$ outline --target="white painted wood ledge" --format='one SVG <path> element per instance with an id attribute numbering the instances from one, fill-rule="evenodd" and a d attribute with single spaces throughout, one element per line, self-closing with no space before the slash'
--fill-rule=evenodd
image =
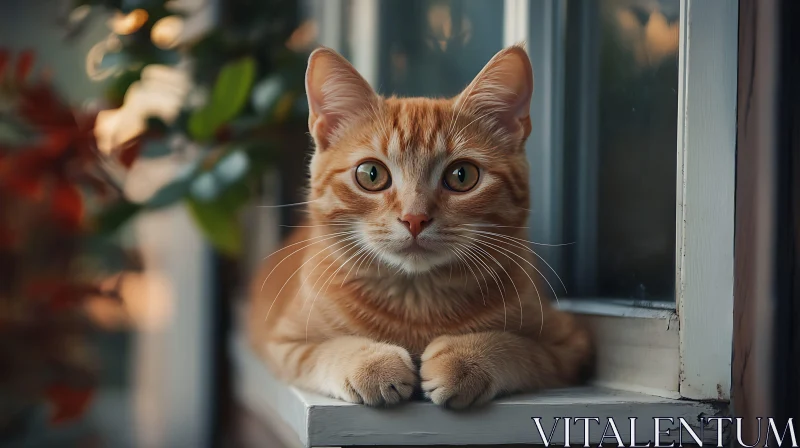
<path id="1" fill-rule="evenodd" d="M 645 443 L 653 439 L 653 417 L 681 417 L 696 425 L 699 416 L 714 416 L 718 411 L 713 404 L 671 399 L 598 387 L 586 387 L 547 391 L 538 394 L 518 395 L 498 400 L 485 408 L 464 412 L 449 411 L 427 402 L 413 402 L 390 408 L 371 408 L 321 396 L 289 387 L 274 378 L 266 367 L 252 351 L 243 335 L 236 335 L 231 339 L 235 394 L 238 402 L 273 428 L 283 426 L 291 429 L 287 442 L 295 446 L 310 447 L 396 445 L 414 446 L 459 445 L 541 444 L 542 440 L 531 417 L 540 417 L 544 431 L 548 435 L 556 417 L 598 417 L 603 425 L 590 424 L 591 443 L 599 443 L 607 418 L 614 417 L 623 440 L 630 440 L 629 417 L 638 417 L 636 442 Z M 574 443 L 583 443 L 583 423 L 572 426 L 570 439 Z M 553 443 L 564 444 L 563 421 L 553 436 Z M 663 436 L 662 441 L 677 440 L 677 432 L 673 430 L 670 436 Z M 710 441 L 717 437 L 714 430 L 704 436 Z"/>

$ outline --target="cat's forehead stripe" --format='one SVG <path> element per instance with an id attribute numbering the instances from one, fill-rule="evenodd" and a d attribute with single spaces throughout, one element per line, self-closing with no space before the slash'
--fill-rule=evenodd
<path id="1" fill-rule="evenodd" d="M 386 149 L 387 155 L 391 158 L 398 158 L 400 154 L 402 145 L 400 139 L 399 133 L 397 129 L 393 128 L 390 133 L 391 137 L 386 145 Z"/>
<path id="2" fill-rule="evenodd" d="M 388 153 L 411 151 L 418 152 L 432 152 L 447 151 L 446 138 L 444 138 L 445 145 L 441 145 L 443 134 L 447 133 L 451 118 L 450 104 L 445 100 L 434 100 L 417 98 L 405 99 L 389 98 L 386 102 L 386 113 L 393 132 L 386 143 Z"/>

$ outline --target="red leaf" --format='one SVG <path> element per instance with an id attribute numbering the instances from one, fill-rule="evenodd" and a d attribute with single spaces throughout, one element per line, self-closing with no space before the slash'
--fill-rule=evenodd
<path id="1" fill-rule="evenodd" d="M 24 173 L 17 173 L 8 177 L 3 183 L 3 187 L 7 189 L 17 196 L 34 201 L 38 201 L 42 199 L 44 195 L 44 183 L 41 178 L 34 176 L 29 176 Z"/>
<path id="2" fill-rule="evenodd" d="M 47 132 L 42 147 L 43 152 L 52 157 L 56 157 L 62 154 L 69 146 L 73 141 L 73 132 L 76 130 L 66 129 L 58 129 Z"/>
<path id="3" fill-rule="evenodd" d="M 137 138 L 126 143 L 124 145 L 120 152 L 119 159 L 120 163 L 127 168 L 130 168 L 135 161 L 138 157 L 141 152 L 142 147 L 141 140 Z"/>
<path id="4" fill-rule="evenodd" d="M 90 388 L 82 388 L 69 386 L 60 384 L 56 384 L 47 388 L 45 393 L 48 401 L 53 405 L 53 412 L 50 418 L 51 424 L 62 424 L 73 420 L 83 415 L 91 402 L 94 390 Z"/>
<path id="5" fill-rule="evenodd" d="M 16 237 L 12 229 L 5 224 L 0 221 L 0 250 L 11 247 L 13 246 L 16 240 Z"/>
<path id="6" fill-rule="evenodd" d="M 61 127 L 74 128 L 76 125 L 75 118 L 71 109 L 63 102 L 59 96 L 50 85 L 41 83 L 34 86 L 29 86 L 21 90 L 22 95 L 18 106 L 19 114 L 31 124 L 40 128 Z"/>
<path id="7" fill-rule="evenodd" d="M 26 51 L 21 52 L 17 61 L 16 72 L 16 78 L 18 82 L 24 81 L 29 75 L 33 67 L 35 59 L 33 51 L 29 50 L 24 50 Z"/>
<path id="8" fill-rule="evenodd" d="M 77 229 L 83 220 L 84 214 L 84 206 L 81 194 L 77 187 L 62 180 L 55 185 L 53 193 L 52 211 L 54 218 L 60 221 L 71 229 Z"/>
<path id="9" fill-rule="evenodd" d="M 6 70 L 8 66 L 10 59 L 10 52 L 5 48 L 0 48 L 0 81 L 4 80 Z"/>
<path id="10" fill-rule="evenodd" d="M 74 308 L 82 303 L 85 299 L 100 294 L 100 288 L 96 285 L 85 283 L 81 283 L 73 284 L 61 279 L 45 279 L 39 278 L 32 283 L 26 284 L 23 290 L 25 297 L 31 300 L 47 304 L 51 311 L 60 312 Z"/>

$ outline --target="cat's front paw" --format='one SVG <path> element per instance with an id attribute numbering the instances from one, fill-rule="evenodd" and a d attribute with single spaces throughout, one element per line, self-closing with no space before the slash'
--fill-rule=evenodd
<path id="1" fill-rule="evenodd" d="M 426 397 L 434 403 L 448 408 L 459 409 L 486 404 L 494 398 L 498 392 L 495 379 L 488 361 L 470 338 L 462 336 L 441 336 L 430 343 L 421 357 L 421 364 L 420 375 L 422 382 L 422 389 Z"/>
<path id="2" fill-rule="evenodd" d="M 373 406 L 392 405 L 410 399 L 417 381 L 416 370 L 408 351 L 400 347 L 388 344 L 373 343 L 364 347 L 354 356 L 341 385 L 341 398 L 350 402 Z"/>

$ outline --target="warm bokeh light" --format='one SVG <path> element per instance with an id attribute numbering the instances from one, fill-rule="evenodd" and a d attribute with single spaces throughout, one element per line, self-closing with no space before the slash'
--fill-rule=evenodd
<path id="1" fill-rule="evenodd" d="M 147 331 L 153 331 L 162 329 L 169 324 L 171 318 L 174 298 L 170 279 L 158 272 L 150 271 L 140 274 L 136 273 L 126 274 L 123 281 L 121 294 L 126 308 L 134 324 L 137 328 Z"/>
<path id="2" fill-rule="evenodd" d="M 617 12 L 616 17 L 622 37 L 631 48 L 640 66 L 645 66 L 659 63 L 666 57 L 676 54 L 678 49 L 679 29 L 679 24 L 676 22 L 670 25 L 662 12 L 656 11 L 651 12 L 647 22 L 644 26 L 630 9 L 623 9 Z"/>
<path id="3" fill-rule="evenodd" d="M 130 325 L 130 317 L 122 304 L 112 299 L 101 297 L 88 299 L 85 303 L 84 307 L 90 319 L 99 326 L 106 330 L 118 330 L 127 329 Z"/>
<path id="4" fill-rule="evenodd" d="M 451 8 L 447 5 L 443 4 L 434 4 L 429 9 L 427 15 L 430 36 L 441 51 L 446 51 L 449 44 L 452 39 L 458 39 L 462 45 L 467 43 L 471 39 L 472 23 L 466 16 L 461 16 L 461 28 L 459 36 L 453 36 L 453 20 Z"/>
<path id="5" fill-rule="evenodd" d="M 659 12 L 652 13 L 645 29 L 645 37 L 652 57 L 660 59 L 676 53 L 678 49 L 679 37 L 679 23 L 677 22 L 670 25 L 663 14 Z"/>
<path id="6" fill-rule="evenodd" d="M 167 16 L 157 21 L 153 26 L 151 32 L 151 40 L 156 46 L 162 49 L 171 49 L 178 45 L 184 28 L 184 20 L 178 16 Z"/>
<path id="7" fill-rule="evenodd" d="M 312 47 L 318 36 L 319 32 L 317 22 L 314 20 L 306 20 L 293 32 L 285 44 L 290 50 L 298 52 L 306 50 Z"/>
<path id="8" fill-rule="evenodd" d="M 143 9 L 136 9 L 127 14 L 119 12 L 110 20 L 110 28 L 116 33 L 120 35 L 126 35 L 134 33 L 142 27 L 147 21 L 149 17 L 148 13 Z"/>
<path id="9" fill-rule="evenodd" d="M 108 55 L 117 52 L 121 49 L 122 45 L 119 38 L 116 34 L 111 33 L 107 38 L 99 42 L 92 47 L 87 54 L 86 59 L 86 72 L 90 79 L 97 81 L 104 80 L 111 76 L 120 72 L 122 68 L 119 64 L 111 64 L 104 60 Z"/>
<path id="10" fill-rule="evenodd" d="M 172 315 L 173 301 L 170 280 L 160 273 L 155 271 L 147 271 L 142 273 L 136 272 L 125 272 L 107 279 L 102 284 L 108 289 L 117 287 L 122 302 L 116 300 L 102 297 L 92 298 L 86 302 L 85 308 L 93 321 L 104 328 L 112 330 L 116 329 L 135 328 L 148 331 L 160 330 L 169 323 Z"/>
<path id="11" fill-rule="evenodd" d="M 72 10 L 69 15 L 68 19 L 70 23 L 78 23 L 84 20 L 88 16 L 92 9 L 90 5 L 81 5 Z"/>
<path id="12" fill-rule="evenodd" d="M 131 85 L 126 93 L 122 107 L 117 109 L 102 111 L 98 115 L 94 130 L 98 146 L 101 151 L 108 154 L 120 145 L 141 134 L 146 129 L 146 118 L 151 117 L 156 117 L 167 123 L 172 123 L 177 116 L 191 87 L 189 76 L 185 70 L 179 67 L 174 67 L 152 64 L 142 70 L 141 79 Z"/>

